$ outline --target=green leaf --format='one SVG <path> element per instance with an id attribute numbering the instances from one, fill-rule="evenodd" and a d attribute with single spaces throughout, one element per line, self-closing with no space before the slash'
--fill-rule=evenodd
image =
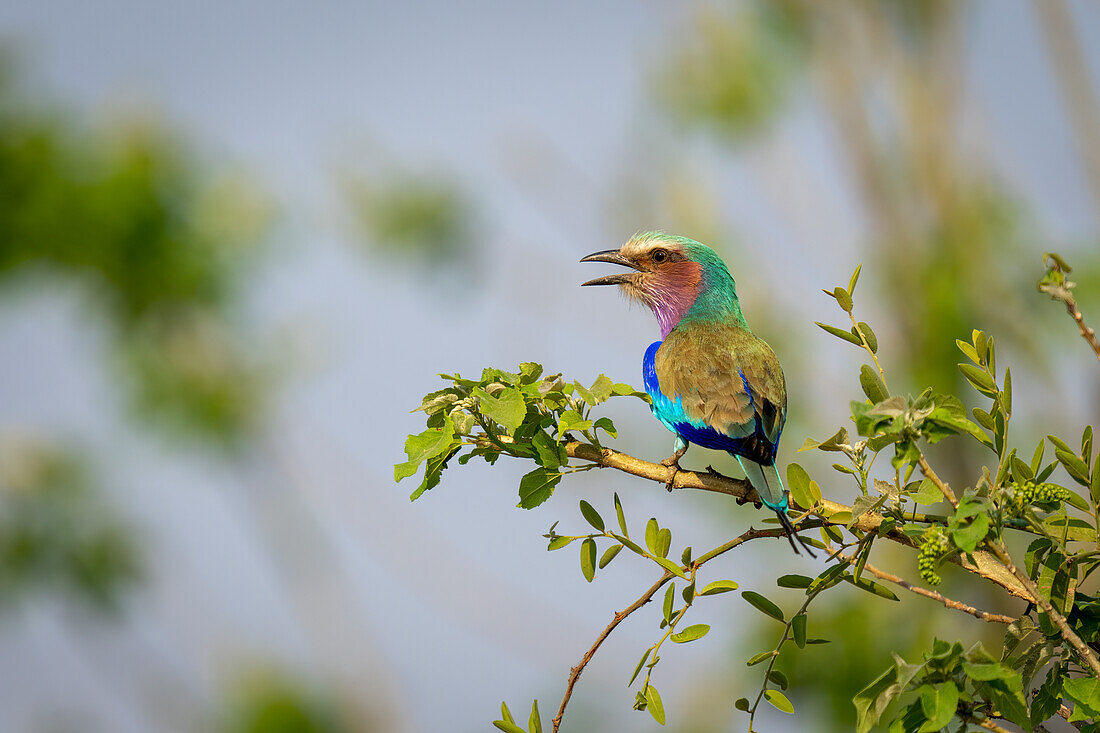
<path id="1" fill-rule="evenodd" d="M 601 373 L 589 389 L 592 396 L 597 400 L 597 404 L 605 401 L 610 398 L 614 390 L 614 383 L 605 375 Z"/>
<path id="2" fill-rule="evenodd" d="M 1075 453 L 1058 448 L 1055 452 L 1056 457 L 1073 479 L 1078 483 L 1084 486 L 1088 487 L 1090 483 L 1088 466 Z"/>
<path id="3" fill-rule="evenodd" d="M 883 598 L 890 600 L 896 601 L 900 600 L 894 593 L 884 586 L 866 578 L 861 577 L 857 579 L 851 576 L 845 575 L 844 580 L 861 589 Z"/>
<path id="4" fill-rule="evenodd" d="M 511 434 L 522 423 L 526 412 L 526 406 L 523 394 L 519 389 L 512 387 L 507 387 L 495 398 L 481 388 L 474 388 L 473 393 L 479 400 L 481 413 L 502 426 Z"/>
<path id="5" fill-rule="evenodd" d="M 769 616 L 781 622 L 785 620 L 782 610 L 774 603 L 759 593 L 752 591 L 743 591 L 742 596 L 746 601 L 759 610 Z"/>
<path id="6" fill-rule="evenodd" d="M 582 499 L 579 503 L 580 511 L 587 522 L 599 532 L 603 532 L 605 528 L 604 521 L 598 512 L 586 501 Z"/>
<path id="7" fill-rule="evenodd" d="M 854 696 L 853 701 L 857 714 L 857 722 L 856 729 L 857 733 L 868 733 L 879 720 L 882 714 L 892 701 L 901 691 L 902 685 L 898 684 L 897 667 L 892 666 L 884 672 Z"/>
<path id="8" fill-rule="evenodd" d="M 784 690 L 788 688 L 789 683 L 785 675 L 778 670 L 773 669 L 768 675 L 769 680 Z"/>
<path id="9" fill-rule="evenodd" d="M 427 459 L 423 479 L 416 489 L 410 495 L 410 501 L 414 501 L 427 491 L 433 488 L 440 483 L 442 472 L 450 458 L 461 448 L 457 445 L 453 445 L 450 450 Z"/>
<path id="10" fill-rule="evenodd" d="M 663 618 L 666 624 L 670 624 L 674 611 L 675 589 L 675 583 L 673 582 L 668 585 L 665 593 L 662 608 Z"/>
<path id="11" fill-rule="evenodd" d="M 574 381 L 573 384 L 575 390 L 578 396 L 587 404 L 591 406 L 595 406 L 599 403 L 595 396 L 578 381 Z"/>
<path id="12" fill-rule="evenodd" d="M 647 524 L 645 532 L 645 538 L 646 546 L 652 554 L 660 556 L 657 550 L 658 542 L 659 524 L 655 518 L 650 518 Z"/>
<path id="13" fill-rule="evenodd" d="M 709 632 L 710 626 L 706 624 L 694 624 L 670 636 L 671 641 L 675 643 L 685 643 L 696 640 L 703 637 Z"/>
<path id="14" fill-rule="evenodd" d="M 628 536 L 627 524 L 626 523 L 624 511 L 620 500 L 616 491 L 613 496 L 614 505 L 619 526 L 624 536 Z"/>
<path id="15" fill-rule="evenodd" d="M 980 365 L 981 360 L 976 351 L 972 345 L 964 341 L 956 339 L 955 343 L 961 352 L 975 364 Z"/>
<path id="16" fill-rule="evenodd" d="M 962 663 L 963 671 L 970 679 L 980 681 L 987 681 L 1001 679 L 1006 680 L 1010 680 L 1016 677 L 1018 673 L 999 662 L 979 663 L 972 663 L 964 660 Z"/>
<path id="17" fill-rule="evenodd" d="M 529 720 L 529 733 L 542 733 L 543 730 L 538 709 L 537 698 L 533 702 Z"/>
<path id="18" fill-rule="evenodd" d="M 656 554 L 661 557 L 667 557 L 668 553 L 670 549 L 672 536 L 671 531 L 667 528 L 663 528 L 659 530 L 657 538 Z"/>
<path id="19" fill-rule="evenodd" d="M 800 648 L 804 648 L 807 642 L 806 632 L 807 615 L 803 612 L 796 615 L 792 621 L 792 634 L 796 645 Z"/>
<path id="20" fill-rule="evenodd" d="M 748 712 L 750 708 L 750 704 L 747 698 L 741 697 L 743 698 L 738 698 L 735 702 L 735 708 L 744 712 Z"/>
<path id="21" fill-rule="evenodd" d="M 502 720 L 492 722 L 496 728 L 507 733 L 528 733 L 516 724 L 512 715 L 503 701 L 501 706 Z"/>
<path id="22" fill-rule="evenodd" d="M 594 428 L 602 430 L 613 438 L 617 438 L 617 430 L 612 420 L 605 416 L 597 419 L 594 423 Z"/>
<path id="23" fill-rule="evenodd" d="M 1054 666 L 1049 670 L 1045 683 L 1035 692 L 1031 705 L 1030 720 L 1033 726 L 1037 726 L 1053 716 L 1060 709 L 1063 693 L 1062 689 L 1063 679 L 1058 666 Z"/>
<path id="24" fill-rule="evenodd" d="M 571 409 L 563 412 L 559 418 L 558 427 L 558 435 L 560 436 L 571 430 L 582 431 L 589 429 L 593 425 L 592 421 L 583 419 L 577 411 Z"/>
<path id="25" fill-rule="evenodd" d="M 790 714 L 794 714 L 794 709 L 793 705 L 783 693 L 774 689 L 766 689 L 764 692 L 764 698 L 774 707 L 782 712 Z"/>
<path id="26" fill-rule="evenodd" d="M 776 582 L 779 587 L 790 588 L 808 588 L 813 580 L 806 576 L 795 574 L 788 574 L 778 578 Z"/>
<path id="27" fill-rule="evenodd" d="M 1021 678 L 1019 674 L 1015 674 L 1013 679 L 992 681 L 986 684 L 984 688 L 988 698 L 1002 716 L 1026 730 L 1030 730 L 1031 726 L 1029 713 L 1023 695 Z"/>
<path id="28" fill-rule="evenodd" d="M 611 533 L 614 538 L 621 543 L 621 544 L 637 554 L 644 557 L 648 556 L 645 550 L 631 540 L 623 536 Z"/>
<path id="29" fill-rule="evenodd" d="M 548 434 L 543 430 L 537 430 L 532 437 L 531 442 L 534 449 L 536 462 L 545 468 L 555 470 L 566 463 L 567 459 L 564 448 L 560 445 Z"/>
<path id="30" fill-rule="evenodd" d="M 541 364 L 534 362 L 523 362 L 519 365 L 520 371 L 520 382 L 523 384 L 531 384 L 537 381 L 543 373 L 544 369 Z"/>
<path id="31" fill-rule="evenodd" d="M 595 573 L 596 557 L 596 546 L 595 541 L 591 538 L 587 538 L 582 543 L 580 553 L 580 562 L 583 575 L 588 582 L 592 582 Z"/>
<path id="32" fill-rule="evenodd" d="M 805 509 L 812 507 L 815 503 L 810 492 L 810 478 L 808 473 L 799 463 L 790 463 L 787 467 L 787 486 L 794 501 L 797 505 Z"/>
<path id="33" fill-rule="evenodd" d="M 450 448 L 454 437 L 454 428 L 452 419 L 448 415 L 444 420 L 443 426 L 438 428 L 429 428 L 420 434 L 408 436 L 405 443 L 405 451 L 408 458 L 406 462 L 395 465 L 394 475 L 396 482 L 415 474 L 420 464 L 430 458 L 445 452 Z"/>
<path id="34" fill-rule="evenodd" d="M 977 391 L 988 396 L 995 396 L 997 392 L 996 386 L 992 379 L 986 371 L 973 365 L 969 364 L 959 363 L 958 367 L 964 376 Z"/>
<path id="35" fill-rule="evenodd" d="M 668 571 L 686 580 L 687 578 L 682 568 L 672 561 L 666 558 L 657 556 L 651 558 Z"/>
<path id="36" fill-rule="evenodd" d="M 754 666 L 770 659 L 775 655 L 774 649 L 768 651 L 762 652 L 752 656 L 746 663 L 747 666 Z"/>
<path id="37" fill-rule="evenodd" d="M 540 467 L 524 475 L 521 479 L 519 489 L 520 500 L 517 506 L 522 508 L 529 509 L 539 506 L 551 496 L 555 486 L 562 480 L 562 474 L 556 471 Z"/>
<path id="38" fill-rule="evenodd" d="M 578 538 L 570 536 L 559 536 L 551 539 L 548 544 L 548 551 L 551 551 L 563 548 Z"/>
<path id="39" fill-rule="evenodd" d="M 645 694 L 647 704 L 646 708 L 657 723 L 661 725 L 665 725 L 665 711 L 663 707 L 663 703 L 657 690 L 651 683 L 646 689 Z"/>
<path id="40" fill-rule="evenodd" d="M 921 707 L 928 720 L 920 730 L 924 732 L 939 731 L 947 725 L 955 714 L 959 698 L 959 692 L 954 682 L 948 680 L 935 686 L 925 685 L 920 688 L 920 697 Z"/>
<path id="41" fill-rule="evenodd" d="M 876 335 L 868 324 L 864 322 L 859 322 L 858 326 L 863 335 L 866 340 L 871 352 L 877 354 L 878 348 L 878 344 Z"/>
<path id="42" fill-rule="evenodd" d="M 1073 714 L 1069 721 L 1084 720 L 1090 718 L 1100 717 L 1100 679 L 1089 677 L 1080 677 L 1072 679 L 1066 679 L 1063 683 L 1063 694 L 1075 703 Z"/>
<path id="43" fill-rule="evenodd" d="M 1093 467 L 1090 486 L 1090 495 L 1094 506 L 1100 505 L 1100 454 L 1098 454 Z"/>
<path id="44" fill-rule="evenodd" d="M 652 647 L 646 649 L 643 655 L 639 661 L 627 685 L 628 687 L 633 684 L 649 657 L 652 651 Z"/>
<path id="45" fill-rule="evenodd" d="M 973 553 L 989 532 L 990 526 L 988 514 L 978 514 L 968 525 L 951 532 L 952 539 L 957 547 L 968 553 Z"/>
<path id="46" fill-rule="evenodd" d="M 913 496 L 914 501 L 919 504 L 926 505 L 936 504 L 944 499 L 944 495 L 931 479 L 922 479 L 916 492 Z"/>
<path id="47" fill-rule="evenodd" d="M 731 580 L 719 580 L 708 584 L 700 591 L 698 595 L 705 596 L 729 592 L 735 590 L 739 587 L 737 583 Z"/>
<path id="48" fill-rule="evenodd" d="M 817 326 L 834 336 L 857 346 L 862 347 L 862 343 L 859 338 L 849 331 L 819 322 L 815 322 Z"/>
<path id="49" fill-rule="evenodd" d="M 599 569 L 605 568 L 617 555 L 621 550 L 623 546 L 618 544 L 608 546 L 600 558 L 598 565 Z"/>
<path id="50" fill-rule="evenodd" d="M 843 287 L 838 286 L 833 289 L 832 294 L 842 309 L 847 313 L 851 313 L 853 306 L 852 296 Z"/>
<path id="51" fill-rule="evenodd" d="M 879 403 L 889 398 L 889 394 L 877 371 L 869 365 L 863 363 L 860 370 L 860 384 L 868 398 L 874 403 Z"/>
<path id="52" fill-rule="evenodd" d="M 855 269 L 850 279 L 847 290 L 850 295 L 854 296 L 856 285 L 861 271 L 862 265 L 860 262 Z"/>

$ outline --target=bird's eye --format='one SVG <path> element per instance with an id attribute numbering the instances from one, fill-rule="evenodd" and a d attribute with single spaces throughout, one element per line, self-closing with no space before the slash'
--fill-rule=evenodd
<path id="1" fill-rule="evenodd" d="M 653 252 L 652 257 L 653 261 L 659 264 L 665 262 L 670 258 L 667 251 L 663 249 L 658 249 Z"/>

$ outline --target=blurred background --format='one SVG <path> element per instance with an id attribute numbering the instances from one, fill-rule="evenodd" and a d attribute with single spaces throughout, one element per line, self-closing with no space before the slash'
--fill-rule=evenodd
<path id="1" fill-rule="evenodd" d="M 662 229 L 713 244 L 731 263 L 749 322 L 780 354 L 790 385 L 790 418 L 780 459 L 790 462 L 806 436 L 831 435 L 859 394 L 856 351 L 813 326 L 842 316 L 820 289 L 842 283 L 862 261 L 856 313 L 879 333 L 880 354 L 894 390 L 952 389 L 974 404 L 957 379 L 954 340 L 978 326 L 998 339 L 1001 365 L 1013 365 L 1023 453 L 1048 431 L 1074 435 L 1100 415 L 1100 383 L 1092 356 L 1061 308 L 1035 292 L 1043 250 L 1058 250 L 1071 262 L 1085 319 L 1100 323 L 1100 5 L 1088 0 L 810 2 L 322 3 L 17 0 L 0 5 L 0 729 L 15 731 L 489 731 L 504 698 L 518 715 L 537 696 L 547 721 L 560 701 L 566 675 L 608 620 L 653 581 L 653 569 L 623 558 L 587 585 L 571 552 L 548 554 L 541 533 L 580 531 L 579 497 L 606 511 L 617 490 L 633 526 L 654 515 L 674 531 L 674 546 L 712 547 L 761 517 L 718 496 L 671 495 L 621 474 L 581 474 L 535 511 L 514 509 L 521 465 L 457 467 L 415 505 L 391 478 L 406 434 L 422 430 L 422 415 L 408 413 L 445 373 L 536 361 L 588 384 L 600 373 L 638 385 L 641 352 L 658 334 L 649 314 L 579 282 L 599 274 L 576 260 L 646 229 Z M 760 730 L 851 730 L 851 696 L 889 664 L 890 648 L 916 655 L 936 636 L 999 644 L 999 630 L 909 596 L 895 604 L 841 588 L 811 613 L 810 633 L 833 641 L 782 661 L 798 716 L 765 712 Z M 655 675 L 674 731 L 744 730 L 732 700 L 758 690 L 761 672 L 743 659 L 773 645 L 780 629 L 731 593 L 697 605 L 693 620 L 714 625 L 706 642 L 672 649 Z M 625 684 L 641 651 L 658 637 L 659 609 L 644 609 L 619 628 L 582 676 L 562 731 L 655 730 Z M 753 543 L 714 562 L 712 571 L 791 606 L 801 592 L 773 588 L 777 574 L 815 569 L 780 543 Z M 610 407 L 622 436 L 615 447 L 656 461 L 670 452 L 670 437 L 640 402 Z M 953 482 L 970 481 L 981 454 L 947 444 L 933 455 Z M 823 456 L 800 456 L 831 498 L 850 502 L 854 490 Z M 916 578 L 913 555 L 878 549 L 873 562 Z M 946 587 L 993 611 L 998 594 L 961 586 L 948 569 Z M 730 464 L 697 448 L 685 465 Z"/>

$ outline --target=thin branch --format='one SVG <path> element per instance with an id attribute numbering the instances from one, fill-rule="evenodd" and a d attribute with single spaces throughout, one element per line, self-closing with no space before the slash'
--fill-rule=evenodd
<path id="1" fill-rule="evenodd" d="M 696 489 L 729 495 L 741 502 L 759 503 L 759 497 L 746 479 L 731 478 L 714 472 L 699 473 L 649 462 L 609 448 L 602 448 L 576 441 L 568 441 L 564 446 L 569 456 L 591 462 L 603 468 L 612 468 L 665 485 L 670 483 L 674 489 Z M 972 554 L 973 561 L 962 555 L 953 556 L 949 561 L 1000 586 L 1013 595 L 1027 601 L 1033 601 L 1032 594 L 989 552 L 977 551 Z M 915 548 L 915 541 L 896 529 L 882 533 L 878 532 L 884 516 L 870 511 L 858 516 L 851 528 L 866 533 L 871 533 L 905 546 Z M 801 507 L 791 504 L 793 508 L 803 511 L 809 510 L 826 521 L 837 512 L 851 512 L 851 507 L 823 498 L 815 507 Z"/>
<path id="2" fill-rule="evenodd" d="M 916 594 L 932 599 L 951 609 L 962 611 L 979 619 L 987 622 L 1009 624 L 1018 619 L 1005 615 L 987 612 L 946 597 L 937 592 L 912 584 L 900 577 L 881 570 L 868 563 L 862 569 L 878 578 L 895 584 Z M 841 554 L 840 557 L 854 562 L 856 558 Z"/>
<path id="3" fill-rule="evenodd" d="M 586 652 L 577 666 L 571 669 L 562 701 L 556 716 L 552 721 L 552 732 L 557 733 L 575 685 L 581 674 L 596 652 L 613 630 L 627 617 L 649 602 L 657 591 L 675 576 L 670 572 L 666 571 L 651 587 L 629 606 L 622 611 L 615 613 L 611 621 Z M 782 537 L 786 533 L 781 529 L 770 529 L 758 530 L 751 528 L 739 536 L 701 557 L 692 564 L 692 568 L 698 568 L 710 560 L 750 540 L 765 537 Z"/>
<path id="4" fill-rule="evenodd" d="M 987 544 L 993 553 L 1008 570 L 1012 572 L 1033 597 L 1037 605 L 1044 610 L 1059 629 L 1063 638 L 1071 644 L 1081 658 L 1092 670 L 1094 675 L 1100 677 L 1100 662 L 1093 651 L 1074 631 L 1063 614 L 1056 610 L 1042 594 L 1034 582 L 1015 565 L 1004 546 L 999 541 L 992 541 Z"/>
<path id="5" fill-rule="evenodd" d="M 652 586 L 627 608 L 614 614 L 612 620 L 597 638 L 593 645 L 588 649 L 577 666 L 571 668 L 565 692 L 556 716 L 552 721 L 552 732 L 557 733 L 575 685 L 585 667 L 591 660 L 604 641 L 621 621 L 650 601 L 655 593 L 674 576 L 671 572 L 666 571 Z"/>
<path id="6" fill-rule="evenodd" d="M 977 723 L 981 727 L 988 730 L 993 731 L 996 733 L 1011 733 L 1009 730 L 997 724 L 988 718 L 979 719 L 975 718 L 971 718 L 972 721 Z"/>
<path id="7" fill-rule="evenodd" d="M 1067 311 L 1077 324 L 1082 336 L 1093 350 L 1096 355 L 1098 360 L 1100 360 L 1100 340 L 1098 340 L 1095 330 L 1084 323 L 1082 314 L 1076 305 L 1076 300 L 1071 298 L 1065 302 Z"/>
<path id="8" fill-rule="evenodd" d="M 812 601 L 821 593 L 828 589 L 828 585 L 822 584 L 808 596 L 798 611 L 786 620 L 784 629 L 780 639 L 772 653 L 768 666 L 764 672 L 762 685 L 749 712 L 749 732 L 753 731 L 753 724 L 755 720 L 755 715 L 765 692 L 768 688 L 768 683 L 777 660 L 785 643 L 791 638 L 791 631 L 794 619 L 804 613 Z"/>
<path id="9" fill-rule="evenodd" d="M 919 465 L 923 474 L 933 482 L 940 490 L 948 501 L 956 508 L 958 505 L 958 501 L 954 493 L 946 482 L 941 479 L 930 466 L 922 452 L 919 457 Z"/>

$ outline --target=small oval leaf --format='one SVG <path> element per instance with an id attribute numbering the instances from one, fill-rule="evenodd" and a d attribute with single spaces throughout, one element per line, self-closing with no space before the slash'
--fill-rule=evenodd
<path id="1" fill-rule="evenodd" d="M 710 631 L 710 626 L 706 624 L 695 624 L 685 628 L 681 631 L 671 635 L 670 638 L 674 643 L 685 643 L 699 639 L 706 635 Z"/>
<path id="2" fill-rule="evenodd" d="M 794 714 L 794 708 L 792 704 L 782 692 L 773 689 L 769 689 L 764 692 L 765 699 L 774 707 L 782 712 L 790 714 Z"/>
<path id="3" fill-rule="evenodd" d="M 623 545 L 619 544 L 615 544 L 610 546 L 605 550 L 600 559 L 598 565 L 599 569 L 605 568 L 617 555 L 622 549 Z"/>
<path id="4" fill-rule="evenodd" d="M 605 527 L 603 519 L 591 504 L 584 500 L 580 500 L 579 506 L 582 514 L 586 521 L 598 531 L 603 532 Z"/>
<path id="5" fill-rule="evenodd" d="M 735 582 L 731 580 L 720 580 L 707 584 L 698 595 L 704 596 L 724 593 L 738 589 L 739 585 Z"/>
<path id="6" fill-rule="evenodd" d="M 662 700 L 656 688 L 649 684 L 646 689 L 645 696 L 647 704 L 646 708 L 657 723 L 661 725 L 665 725 L 665 713 Z"/>
<path id="7" fill-rule="evenodd" d="M 742 595 L 745 600 L 759 610 L 769 616 L 781 622 L 785 620 L 782 610 L 774 603 L 759 593 L 752 591 L 743 591 Z"/>
<path id="8" fill-rule="evenodd" d="M 580 553 L 580 558 L 582 573 L 587 582 L 592 582 L 595 573 L 596 559 L 596 546 L 595 541 L 591 538 L 587 538 L 582 543 Z"/>

